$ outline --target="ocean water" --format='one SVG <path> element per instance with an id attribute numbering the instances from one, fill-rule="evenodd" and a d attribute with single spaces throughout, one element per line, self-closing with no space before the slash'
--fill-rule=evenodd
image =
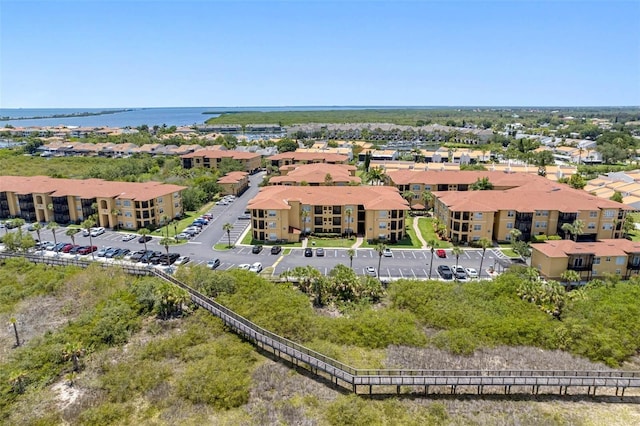
<path id="1" fill-rule="evenodd" d="M 208 119 L 220 114 L 203 114 L 204 112 L 247 111 L 312 111 L 335 110 L 374 109 L 396 109 L 417 108 L 419 107 L 379 106 L 304 106 L 288 107 L 185 107 L 163 108 L 60 108 L 36 108 L 12 109 L 0 108 L 0 126 L 4 127 L 8 124 L 15 127 L 44 126 L 84 126 L 97 127 L 101 126 L 118 127 L 135 127 L 145 124 L 151 127 L 155 125 L 179 126 L 184 125 L 202 124 Z M 124 110 L 128 110 L 107 114 L 81 117 L 49 118 L 53 115 L 83 113 L 87 112 L 92 113 L 113 110 Z M 20 119 L 5 120 L 1 117 L 24 118 Z M 50 117 L 36 119 L 31 117 Z"/>

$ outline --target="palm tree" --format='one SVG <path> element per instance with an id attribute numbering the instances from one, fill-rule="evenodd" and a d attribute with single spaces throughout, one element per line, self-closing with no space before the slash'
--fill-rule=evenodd
<path id="1" fill-rule="evenodd" d="M 488 247 L 492 246 L 492 242 L 486 238 L 482 238 L 478 241 L 478 245 L 482 248 L 482 255 L 479 269 L 478 276 L 480 278 L 482 274 L 482 269 L 486 251 Z"/>
<path id="2" fill-rule="evenodd" d="M 143 238 L 143 239 L 145 250 L 145 251 L 149 250 L 147 248 L 147 239 L 146 237 L 150 234 L 150 230 L 146 228 L 142 228 L 138 230 L 138 232 Z"/>
<path id="3" fill-rule="evenodd" d="M 379 257 L 377 275 L 379 279 L 380 275 L 381 260 L 385 250 L 387 248 L 385 244 L 381 243 L 378 243 L 376 247 L 376 253 L 377 251 Z"/>
<path id="4" fill-rule="evenodd" d="M 228 239 L 228 247 L 231 248 L 230 232 L 233 228 L 233 226 L 232 224 L 227 222 L 227 223 L 224 224 L 222 228 L 227 233 Z"/>
<path id="5" fill-rule="evenodd" d="M 370 168 L 366 175 L 366 182 L 370 184 L 379 185 L 383 185 L 386 175 L 383 169 L 379 167 L 375 168 Z"/>
<path id="6" fill-rule="evenodd" d="M 424 190 L 422 194 L 422 199 L 425 206 L 425 210 L 429 210 L 433 201 L 433 196 L 432 192 L 428 190 Z"/>
<path id="7" fill-rule="evenodd" d="M 118 221 L 118 217 L 121 213 L 119 209 L 115 208 L 114 207 L 111 211 L 111 213 L 114 217 L 114 228 L 117 230 L 119 228 Z"/>
<path id="8" fill-rule="evenodd" d="M 47 224 L 46 228 L 52 232 L 54 240 L 54 243 L 57 244 L 56 231 L 59 227 L 59 226 L 56 222 L 52 221 Z"/>
<path id="9" fill-rule="evenodd" d="M 565 239 L 569 239 L 567 237 L 572 234 L 573 230 L 573 225 L 570 223 L 563 223 L 561 227 L 562 230 L 565 234 Z"/>
<path id="10" fill-rule="evenodd" d="M 82 222 L 81 227 L 87 231 L 89 235 L 90 242 L 90 246 L 94 246 L 93 245 L 92 241 L 91 228 L 95 226 L 95 220 L 91 217 Z M 95 260 L 95 257 L 93 249 L 91 252 L 92 258 L 92 260 Z"/>
<path id="11" fill-rule="evenodd" d="M 39 243 L 41 240 L 41 231 L 43 227 L 41 223 L 37 222 L 33 225 L 33 228 L 35 231 L 37 235 Z"/>
<path id="12" fill-rule="evenodd" d="M 573 270 L 566 270 L 561 274 L 561 278 L 566 282 L 568 286 L 573 282 L 579 282 L 580 280 L 580 275 L 577 271 Z"/>
<path id="13" fill-rule="evenodd" d="M 429 271 L 429 279 L 431 279 L 432 275 L 433 257 L 434 259 L 435 245 L 437 244 L 436 240 L 430 240 L 428 243 L 430 247 L 431 257 L 431 259 Z"/>
<path id="14" fill-rule="evenodd" d="M 457 270 L 459 262 L 459 257 L 463 252 L 463 251 L 458 245 L 454 246 L 452 250 L 452 254 L 455 256 L 456 260 L 455 266 L 456 270 Z M 454 272 L 454 278 L 456 275 L 454 270 Z"/>
<path id="15" fill-rule="evenodd" d="M 409 203 L 409 207 L 411 210 L 413 201 L 416 195 L 413 191 L 407 190 L 409 191 L 405 191 L 402 193 L 402 197 Z"/>
<path id="16" fill-rule="evenodd" d="M 577 241 L 578 236 L 584 234 L 584 229 L 585 225 L 584 221 L 580 220 L 581 219 L 577 219 L 572 223 L 573 231 L 574 241 L 578 242 Z"/>
<path id="17" fill-rule="evenodd" d="M 350 262 L 350 268 L 353 269 L 352 265 L 354 257 L 356 252 L 355 249 L 351 248 L 347 250 L 347 255 L 349 256 Z"/>
<path id="18" fill-rule="evenodd" d="M 300 213 L 301 222 L 300 227 L 303 235 L 307 234 L 306 233 L 306 220 L 310 213 L 308 210 L 302 209 L 301 208 Z"/>
<path id="19" fill-rule="evenodd" d="M 165 237 L 161 239 L 160 244 L 165 247 L 165 249 L 167 256 L 167 266 L 169 263 L 169 258 L 168 260 L 169 250 L 169 246 L 172 241 L 169 237 Z"/>
<path id="20" fill-rule="evenodd" d="M 75 239 L 76 229 L 72 228 L 68 228 L 65 233 L 65 235 L 69 236 L 71 239 L 73 245 L 75 245 Z"/>
<path id="21" fill-rule="evenodd" d="M 471 190 L 489 190 L 493 189 L 493 184 L 490 182 L 488 177 L 477 178 L 476 182 L 469 186 L 470 191 Z"/>
<path id="22" fill-rule="evenodd" d="M 352 230 L 351 223 L 351 221 L 353 213 L 353 209 L 351 208 L 347 208 L 345 209 L 345 213 L 347 220 L 347 237 L 350 238 Z"/>

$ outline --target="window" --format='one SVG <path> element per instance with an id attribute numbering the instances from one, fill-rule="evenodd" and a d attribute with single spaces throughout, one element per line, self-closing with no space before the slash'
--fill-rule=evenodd
<path id="1" fill-rule="evenodd" d="M 131 201 L 129 200 L 124 200 L 123 202 L 123 206 L 126 207 L 130 207 L 131 205 Z"/>
<path id="2" fill-rule="evenodd" d="M 425 185 L 425 188 L 424 189 L 428 191 L 432 190 L 431 189 L 431 186 L 429 185 Z"/>
<path id="3" fill-rule="evenodd" d="M 620 275 L 621 274 L 621 270 L 620 269 L 616 269 L 615 272 L 616 275 Z"/>
<path id="4" fill-rule="evenodd" d="M 483 217 L 483 213 L 481 212 L 478 212 L 474 213 L 474 218 L 477 219 L 482 219 Z"/>
<path id="5" fill-rule="evenodd" d="M 510 210 L 509 212 L 508 210 L 507 216 L 510 217 L 514 217 L 515 215 L 515 211 Z"/>
<path id="6" fill-rule="evenodd" d="M 604 223 L 602 229 L 605 230 L 612 230 L 613 228 L 613 224 L 609 223 Z"/>
<path id="7" fill-rule="evenodd" d="M 419 184 L 414 184 L 412 188 L 414 192 L 415 191 L 419 191 L 421 189 Z"/>
<path id="8" fill-rule="evenodd" d="M 159 213 L 163 213 L 164 212 L 163 208 L 159 208 L 158 211 Z"/>
<path id="9" fill-rule="evenodd" d="M 611 261 L 611 257 L 606 257 L 605 260 L 606 262 L 610 262 Z"/>
<path id="10" fill-rule="evenodd" d="M 124 216 L 127 217 L 132 217 L 132 212 L 127 211 L 127 212 L 124 213 Z"/>
<path id="11" fill-rule="evenodd" d="M 604 211 L 604 217 L 609 218 L 614 217 L 615 215 L 615 210 L 611 210 L 609 209 Z"/>
<path id="12" fill-rule="evenodd" d="M 481 238 L 478 236 L 474 236 L 472 239 L 472 241 L 477 241 Z"/>
<path id="13" fill-rule="evenodd" d="M 506 241 L 511 241 L 511 234 L 507 234 L 505 238 Z"/>
<path id="14" fill-rule="evenodd" d="M 476 226 L 475 224 L 473 228 L 474 230 L 475 231 L 480 231 L 482 227 L 482 225 L 478 224 Z"/>
<path id="15" fill-rule="evenodd" d="M 388 212 L 386 211 L 379 211 L 379 218 L 387 218 L 388 216 Z"/>
<path id="16" fill-rule="evenodd" d="M 593 261 L 593 265 L 597 265 L 600 264 L 600 257 L 594 257 Z"/>
<path id="17" fill-rule="evenodd" d="M 119 199 L 115 201 L 116 206 L 120 206 L 121 205 L 121 201 Z"/>
<path id="18" fill-rule="evenodd" d="M 133 228 L 133 223 L 131 222 L 126 222 L 126 227 L 129 228 Z"/>
<path id="19" fill-rule="evenodd" d="M 175 192 L 173 195 L 174 198 L 178 198 L 179 196 L 179 192 Z"/>
<path id="20" fill-rule="evenodd" d="M 269 228 L 274 229 L 277 227 L 277 223 L 275 222 L 269 222 Z"/>
<path id="21" fill-rule="evenodd" d="M 158 197 L 156 201 L 159 203 L 163 203 L 163 197 Z"/>
<path id="22" fill-rule="evenodd" d="M 594 229 L 596 228 L 596 224 L 592 222 L 589 223 L 587 228 L 590 229 Z"/>
<path id="23" fill-rule="evenodd" d="M 535 227 L 538 228 L 546 228 L 547 226 L 547 222 L 535 222 Z"/>
<path id="24" fill-rule="evenodd" d="M 174 206 L 175 208 L 176 206 L 176 208 L 180 206 L 180 204 L 179 203 L 175 203 Z"/>
<path id="25" fill-rule="evenodd" d="M 514 224 L 512 223 L 507 223 L 506 228 L 509 229 L 513 229 Z"/>
<path id="26" fill-rule="evenodd" d="M 379 229 L 386 229 L 387 227 L 387 223 L 385 222 L 381 222 L 379 225 Z"/>
<path id="27" fill-rule="evenodd" d="M 268 210 L 268 216 L 271 217 L 275 217 L 276 215 L 276 211 L 274 210 Z"/>
<path id="28" fill-rule="evenodd" d="M 270 233 L 269 236 L 269 240 L 277 240 L 277 234 L 273 233 Z"/>
<path id="29" fill-rule="evenodd" d="M 616 265 L 624 265 L 626 260 L 626 257 L 624 256 L 619 256 L 617 257 L 616 258 Z"/>
<path id="30" fill-rule="evenodd" d="M 589 217 L 592 218 L 597 218 L 598 216 L 598 211 L 590 211 L 590 213 Z"/>

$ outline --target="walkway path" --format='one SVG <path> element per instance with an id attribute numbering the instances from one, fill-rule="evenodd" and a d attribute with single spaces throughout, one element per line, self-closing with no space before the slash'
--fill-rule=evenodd
<path id="1" fill-rule="evenodd" d="M 414 217 L 413 224 L 413 228 L 417 237 L 420 241 L 422 245 L 421 249 L 425 249 L 429 248 L 427 243 L 424 239 L 420 231 L 418 224 L 418 222 L 421 217 Z"/>
<path id="2" fill-rule="evenodd" d="M 355 242 L 354 243 L 351 247 L 352 249 L 356 249 L 361 246 L 364 240 L 364 238 L 362 237 L 357 237 Z"/>

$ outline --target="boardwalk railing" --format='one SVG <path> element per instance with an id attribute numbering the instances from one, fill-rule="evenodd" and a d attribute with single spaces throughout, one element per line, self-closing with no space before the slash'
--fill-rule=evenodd
<path id="1" fill-rule="evenodd" d="M 15 257 L 23 257 L 33 262 L 54 265 L 72 265 L 84 267 L 97 263 L 105 267 L 118 267 L 131 274 L 140 275 L 154 275 L 184 289 L 188 292 L 193 303 L 218 317 L 235 332 L 263 349 L 269 351 L 279 358 L 299 366 L 304 366 L 315 375 L 328 378 L 337 385 L 349 388 L 358 394 L 358 386 L 365 386 L 371 394 L 373 387 L 394 386 L 399 394 L 401 386 L 423 388 L 428 395 L 430 387 L 436 386 L 435 392 L 443 392 L 443 386 L 452 393 L 456 393 L 458 387 L 469 386 L 476 388 L 478 393 L 483 393 L 488 386 L 488 391 L 496 393 L 496 389 L 504 389 L 504 393 L 510 393 L 512 386 L 529 389 L 534 393 L 538 393 L 541 386 L 559 388 L 559 394 L 566 393 L 569 387 L 578 389 L 579 392 L 595 395 L 598 388 L 615 388 L 617 396 L 620 390 L 623 397 L 626 388 L 640 388 L 640 372 L 624 371 L 536 370 L 427 370 L 395 369 L 356 369 L 269 331 L 257 325 L 204 295 L 168 274 L 151 267 L 144 268 L 123 264 L 107 263 L 39 256 L 28 254 L 0 253 L 0 258 Z"/>

